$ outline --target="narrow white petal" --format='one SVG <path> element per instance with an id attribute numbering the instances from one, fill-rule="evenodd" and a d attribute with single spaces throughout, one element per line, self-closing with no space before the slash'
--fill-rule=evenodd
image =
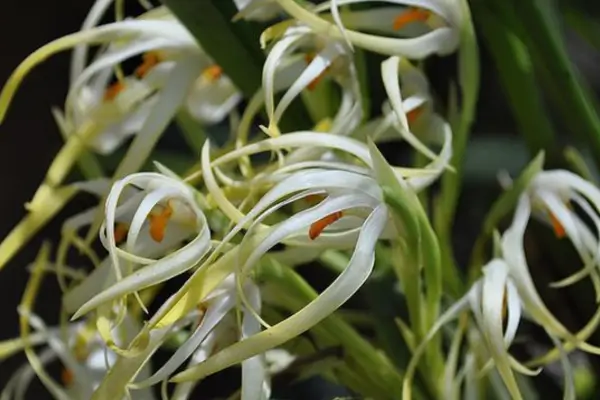
<path id="1" fill-rule="evenodd" d="M 88 66 L 77 78 L 71 85 L 67 96 L 65 108 L 69 113 L 78 97 L 79 92 L 88 82 L 92 76 L 104 70 L 113 68 L 125 60 L 148 51 L 163 47 L 169 47 L 170 41 L 160 38 L 155 38 L 132 45 L 107 54 L 99 58 L 93 63 Z"/>
<path id="2" fill-rule="evenodd" d="M 567 337 L 571 335 L 567 330 L 550 312 L 544 304 L 536 289 L 531 276 L 529 273 L 523 246 L 524 233 L 531 213 L 530 201 L 527 195 L 522 195 L 519 200 L 515 213 L 511 227 L 505 232 L 502 238 L 502 245 L 503 255 L 509 268 L 509 273 L 512 281 L 516 287 L 520 298 L 527 313 L 539 324 L 544 327 L 553 334 L 560 337 Z"/>
<path id="3" fill-rule="evenodd" d="M 399 122 L 398 126 L 401 136 L 414 148 L 432 160 L 436 159 L 437 155 L 424 145 L 410 130 L 407 119 L 400 90 L 399 73 L 399 69 L 400 57 L 392 57 L 381 63 L 381 73 L 383 82 L 394 112 Z"/>
<path id="4" fill-rule="evenodd" d="M 513 283 L 509 280 L 506 285 L 507 317 L 506 329 L 504 336 L 504 341 L 507 348 L 511 345 L 515 337 L 521 318 L 522 310 L 520 301 L 517 290 Z"/>
<path id="5" fill-rule="evenodd" d="M 175 352 L 164 365 L 150 377 L 140 382 L 130 385 L 135 388 L 142 388 L 152 386 L 166 379 L 193 354 L 197 350 L 208 335 L 234 306 L 236 301 L 235 297 L 228 295 L 224 295 L 214 301 L 214 303 L 209 305 L 200 323 L 192 334 Z"/>
<path id="6" fill-rule="evenodd" d="M 342 21 L 339 11 L 338 0 L 331 0 L 330 5 L 330 10 L 334 21 L 336 25 L 341 33 L 344 40 L 348 47 L 351 49 L 353 48 L 352 43 L 347 37 L 346 30 Z"/>
<path id="7" fill-rule="evenodd" d="M 73 317 L 75 319 L 101 305 L 124 295 L 138 291 L 142 289 L 170 279 L 188 270 L 201 260 L 211 247 L 209 229 L 205 225 L 199 235 L 191 242 L 182 249 L 159 260 L 155 263 L 145 267 L 120 280 L 113 285 L 94 297 L 88 301 L 77 311 Z"/>
<path id="8" fill-rule="evenodd" d="M 134 247 L 141 229 L 152 210 L 158 203 L 166 198 L 179 196 L 180 192 L 175 187 L 165 187 L 157 189 L 146 195 L 140 204 L 130 224 L 126 240 L 126 247 L 128 252 L 133 252 Z"/>
<path id="9" fill-rule="evenodd" d="M 188 368 L 205 360 L 209 355 L 211 353 L 217 339 L 220 334 L 218 327 L 210 333 L 202 343 L 197 351 L 192 356 L 187 366 Z M 197 381 L 187 382 L 180 383 L 175 386 L 171 400 L 187 400 L 189 399 L 194 388 L 198 382 Z"/>
<path id="10" fill-rule="evenodd" d="M 181 373 L 174 378 L 175 381 L 182 381 L 194 379 L 206 376 L 220 370 L 279 345 L 309 329 L 326 317 L 348 300 L 362 285 L 369 276 L 372 270 L 374 262 L 374 246 L 387 221 L 388 215 L 386 207 L 382 205 L 373 211 L 365 223 L 353 255 L 348 266 L 333 283 L 314 300 L 302 309 L 287 319 L 255 335 L 221 351 L 197 366 Z"/>
<path id="11" fill-rule="evenodd" d="M 354 195 L 347 195 L 334 198 L 328 198 L 317 206 L 299 213 L 291 217 L 285 221 L 277 225 L 267 236 L 254 250 L 248 257 L 242 269 L 244 272 L 255 264 L 268 250 L 288 236 L 297 231 L 306 227 L 330 214 L 347 209 L 357 207 L 374 207 L 373 202 L 368 201 L 368 198 Z"/>
<path id="12" fill-rule="evenodd" d="M 106 258 L 99 267 L 95 269 L 80 283 L 67 291 L 63 297 L 63 303 L 66 311 L 72 313 L 76 311 L 85 303 L 105 289 L 111 286 L 116 282 L 116 278 L 110 258 Z M 161 256 L 179 248 L 181 241 L 190 236 L 189 233 L 180 233 L 176 230 L 172 230 L 161 243 L 157 243 L 150 239 L 146 240 L 139 240 L 135 249 L 135 254 L 143 254 L 148 257 L 155 258 Z M 125 271 L 124 266 L 120 265 L 121 272 Z M 146 264 L 156 262 L 155 259 Z"/>
<path id="13" fill-rule="evenodd" d="M 552 193 L 552 192 L 539 190 L 536 195 L 546 206 L 549 212 L 554 215 L 564 229 L 566 234 L 572 242 L 580 257 L 585 261 L 587 255 L 574 217 L 574 213 L 567 208 L 557 195 Z"/>
<path id="14" fill-rule="evenodd" d="M 559 340 L 558 340 L 548 332 L 550 338 L 560 353 L 560 359 L 561 365 L 563 369 L 564 379 L 564 391 L 563 400 L 576 400 L 576 391 L 574 377 L 574 373 L 573 368 L 569 360 L 568 356 Z"/>
<path id="15" fill-rule="evenodd" d="M 285 111 L 296 97 L 313 81 L 326 71 L 336 57 L 340 54 L 340 50 L 337 44 L 329 44 L 326 48 L 319 52 L 291 86 L 281 99 L 274 112 L 271 123 L 276 126 Z"/>
<path id="16" fill-rule="evenodd" d="M 437 158 L 426 166 L 425 169 L 431 171 L 431 174 L 426 176 L 409 176 L 407 179 L 408 183 L 415 191 L 419 191 L 429 186 L 437 179 L 438 179 L 442 172 L 449 168 L 451 157 L 452 159 L 452 133 L 449 123 L 434 115 L 430 119 L 431 124 L 437 127 L 442 134 L 444 139 L 443 146 Z"/>
<path id="17" fill-rule="evenodd" d="M 414 351 L 404 376 L 402 395 L 402 400 L 412 400 L 412 383 L 413 377 L 419 362 L 420 358 L 425 350 L 427 345 L 435 336 L 444 325 L 460 315 L 460 313 L 467 309 L 469 305 L 471 294 L 474 290 L 479 289 L 478 283 L 476 286 L 470 289 L 470 291 L 456 302 L 437 319 L 419 345 Z"/>
<path id="18" fill-rule="evenodd" d="M 191 91 L 186 101 L 186 106 L 190 114 L 197 120 L 202 123 L 209 125 L 216 124 L 224 120 L 235 108 L 239 104 L 243 97 L 231 80 L 227 77 L 223 75 L 218 81 L 211 84 L 207 87 L 202 87 L 195 86 Z"/>
<path id="19" fill-rule="evenodd" d="M 367 165 L 371 164 L 368 148 L 362 143 L 354 139 L 322 133 L 307 131 L 301 131 L 290 133 L 274 138 L 267 139 L 257 143 L 251 144 L 239 149 L 230 152 L 220 157 L 213 161 L 212 165 L 217 166 L 234 161 L 241 157 L 263 152 L 293 147 L 322 147 L 340 150 L 355 156 Z"/>
<path id="20" fill-rule="evenodd" d="M 294 51 L 301 41 L 304 39 L 302 35 L 293 31 L 290 31 L 285 37 L 278 41 L 276 45 L 272 48 L 264 63 L 262 78 L 263 88 L 265 95 L 265 104 L 268 118 L 272 121 L 275 110 L 274 99 L 276 91 L 275 86 L 275 78 L 279 64 L 286 55 Z"/>
<path id="21" fill-rule="evenodd" d="M 82 397 L 87 398 L 91 396 L 93 389 L 93 379 L 89 373 L 75 358 L 67 346 L 61 339 L 58 334 L 48 330 L 41 318 L 30 312 L 28 319 L 31 326 L 38 331 L 46 333 L 48 337 L 48 344 L 53 350 L 65 367 L 73 373 L 74 379 L 77 386 L 78 390 Z"/>
<path id="22" fill-rule="evenodd" d="M 80 30 L 86 30 L 98 24 L 114 0 L 96 0 L 85 19 Z M 73 50 L 73 54 L 71 59 L 70 74 L 71 85 L 83 71 L 87 56 L 88 47 L 85 43 L 80 45 L 75 46 Z"/>
<path id="23" fill-rule="evenodd" d="M 516 399 L 520 399 L 521 395 L 510 364 L 510 358 L 505 343 L 503 335 L 503 322 L 502 318 L 503 300 L 505 293 L 508 276 L 507 267 L 505 263 L 499 260 L 494 260 L 485 267 L 482 288 L 481 308 L 483 326 L 480 327 L 485 338 L 496 367 L 512 397 Z"/>
<path id="24" fill-rule="evenodd" d="M 455 3 L 451 2 L 443 2 L 432 0 L 379 0 L 383 3 L 389 3 L 404 7 L 409 6 L 430 10 L 439 15 L 448 18 L 452 15 L 452 9 L 456 7 Z M 338 6 L 345 5 L 363 3 L 369 3 L 373 0 L 336 0 Z M 314 8 L 314 12 L 322 12 L 328 10 L 331 6 L 331 1 L 326 1 L 319 4 Z M 398 11 L 403 11 L 399 7 Z"/>
<path id="25" fill-rule="evenodd" d="M 31 383 L 36 375 L 34 370 L 28 362 L 15 371 L 4 387 L 0 395 L 0 400 L 26 400 L 27 389 L 31 387 Z M 45 348 L 38 356 L 41 364 L 45 366 L 56 359 L 56 353 L 50 348 Z"/>
<path id="26" fill-rule="evenodd" d="M 242 361 L 242 374 L 241 397 L 244 400 L 261 400 L 270 398 L 270 384 L 268 380 L 265 362 L 263 354 L 259 354 Z M 242 340 L 259 333 L 261 327 L 260 322 L 253 313 L 244 308 L 242 324 Z M 256 312 L 260 312 L 261 306 L 261 301 L 259 288 L 250 281 L 246 288 L 246 295 L 251 306 Z"/>

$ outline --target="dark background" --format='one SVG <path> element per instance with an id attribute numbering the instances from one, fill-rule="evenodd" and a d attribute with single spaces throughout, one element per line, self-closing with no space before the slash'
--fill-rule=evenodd
<path id="1" fill-rule="evenodd" d="M 24 215 L 24 203 L 29 201 L 44 175 L 47 168 L 60 147 L 61 139 L 50 112 L 50 106 L 62 106 L 68 83 L 69 53 L 62 53 L 49 59 L 32 71 L 18 91 L 4 121 L 0 126 L 0 209 L 2 213 L 0 219 L 0 237 L 5 237 Z M 53 39 L 78 30 L 92 2 L 88 0 L 62 0 L 57 2 L 37 1 L 3 1 L 3 10 L 0 14 L 0 80 L 2 86 L 16 66 L 34 50 Z M 33 260 L 41 242 L 40 238 L 36 238 L 31 245 L 18 255 L 0 274 L 0 286 L 2 325 L 0 329 L 0 338 L 7 338 L 17 335 L 16 323 L 17 317 L 15 306 L 19 301 L 27 278 L 24 268 Z M 44 314 L 52 309 L 53 303 L 46 298 L 39 302 L 38 307 Z M 43 232 L 56 231 L 57 224 L 53 224 Z"/>

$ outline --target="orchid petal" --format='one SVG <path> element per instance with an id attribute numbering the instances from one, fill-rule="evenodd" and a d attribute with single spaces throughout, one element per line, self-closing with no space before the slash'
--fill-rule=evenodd
<path id="1" fill-rule="evenodd" d="M 316 299 L 287 319 L 247 339 L 241 341 L 223 350 L 202 363 L 175 376 L 172 381 L 185 381 L 201 378 L 279 345 L 309 329 L 331 313 L 346 301 L 361 286 L 371 273 L 374 261 L 373 250 L 378 237 L 383 230 L 388 217 L 387 209 L 382 205 L 377 207 L 365 222 L 352 258 L 348 266 L 332 284 Z"/>

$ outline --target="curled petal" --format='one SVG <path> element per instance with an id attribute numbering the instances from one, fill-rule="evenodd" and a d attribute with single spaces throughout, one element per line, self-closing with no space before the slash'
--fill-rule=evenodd
<path id="1" fill-rule="evenodd" d="M 360 235 L 356 248 L 348 266 L 340 275 L 319 297 L 289 318 L 263 331 L 225 349 L 211 357 L 204 362 L 175 376 L 172 380 L 177 382 L 198 379 L 235 364 L 279 345 L 309 329 L 331 313 L 352 296 L 370 275 L 374 261 L 374 246 L 386 223 L 388 216 L 387 209 L 382 205 L 373 211 L 365 223 Z"/>

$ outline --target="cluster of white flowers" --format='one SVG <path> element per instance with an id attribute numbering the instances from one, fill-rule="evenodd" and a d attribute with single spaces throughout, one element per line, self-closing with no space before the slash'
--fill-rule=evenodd
<path id="1" fill-rule="evenodd" d="M 53 111 L 66 143 L 28 208 L 29 216 L 0 246 L 1 265 L 79 190 L 98 195 L 100 205 L 66 220 L 55 264 L 45 254 L 34 266 L 34 282 L 45 271 L 55 271 L 64 290 L 61 326 L 50 329 L 32 310 L 39 282 L 29 285 L 21 307 L 22 337 L 8 342 L 0 358 L 25 348 L 29 363 L 13 373 L 1 398 L 22 398 L 35 374 L 57 399 L 155 399 L 151 386 L 176 382 L 168 398 L 189 399 L 196 384 L 206 376 L 241 362 L 243 400 L 270 398 L 274 351 L 324 320 L 354 295 L 373 273 L 377 243 L 382 239 L 406 255 L 391 263 L 415 263 L 398 267 L 411 316 L 412 360 L 397 393 L 411 399 L 412 378 L 423 355 L 431 369 L 426 381 L 433 384 L 431 391 L 457 397 L 481 359 L 484 373 L 495 367 L 513 398 L 522 397 L 513 372 L 536 374 L 508 353 L 523 316 L 544 328 L 557 348 L 533 367 L 561 358 L 566 369 L 565 393 L 572 393 L 567 352 L 576 349 L 598 354 L 599 350 L 585 342 L 598 323 L 594 320 L 579 334 L 570 333 L 548 310 L 537 291 L 527 265 L 524 248 L 524 231 L 532 215 L 553 226 L 557 235 L 569 237 L 585 266 L 556 285 L 567 286 L 589 276 L 600 299 L 600 192 L 594 185 L 565 170 L 539 172 L 520 196 L 512 224 L 501 237 L 497 257 L 483 267 L 483 276 L 452 306 L 442 313 L 441 268 L 435 235 L 416 196 L 452 170 L 453 134 L 450 123 L 437 112 L 427 78 L 416 62 L 432 55 L 447 55 L 459 50 L 472 22 L 463 0 L 333 0 L 314 5 L 294 0 L 235 0 L 240 19 L 273 23 L 259 38 L 265 52 L 261 87 L 253 98 L 245 98 L 234 82 L 167 8 L 158 6 L 137 17 L 98 25 L 113 1 L 97 0 L 80 32 L 58 39 L 31 55 L 14 73 L 0 98 L 0 117 L 27 71 L 50 54 L 73 47 L 69 91 L 62 111 Z M 317 259 L 331 249 L 350 256 L 335 280 L 308 303 L 277 318 L 264 316 L 263 309 L 286 309 L 264 287 L 259 270 L 270 262 L 291 267 Z M 217 149 L 207 138 L 202 147 L 199 162 L 183 177 L 157 162 L 155 172 L 139 172 L 169 123 L 182 111 L 200 128 L 231 122 L 232 141 Z M 310 103 L 313 92 L 323 85 L 338 94 L 330 117 L 312 120 L 313 130 L 288 132 L 281 126 L 292 103 L 300 97 Z M 380 75 L 386 95 L 380 116 L 366 120 L 356 50 L 383 54 Z M 429 350 L 443 325 L 471 310 L 462 368 L 450 362 L 438 377 L 436 363 L 458 356 Z M 112 155 L 134 137 L 114 176 L 64 185 L 69 170 L 86 154 Z M 392 140 L 403 141 L 427 160 L 421 168 L 390 166 L 377 150 L 376 143 Z M 77 246 L 96 266 L 89 275 L 65 265 L 69 247 Z M 164 284 L 181 275 L 186 281 L 152 314 L 146 309 Z M 58 357 L 64 367 L 60 383 L 45 372 L 44 366 Z M 162 366 L 151 365 L 153 353 L 168 346 L 173 353 Z M 103 261 L 89 246 L 97 234 L 107 254 Z M 139 57 L 141 61 L 132 73 L 126 75 L 122 62 Z M 568 205 L 573 202 L 591 219 L 594 230 Z M 269 122 L 257 129 L 261 113 Z M 83 227 L 89 227 L 87 239 L 78 235 Z M 271 160 L 260 160 L 259 153 L 271 153 Z M 90 58 L 90 45 L 100 47 Z M 45 346 L 38 356 L 33 345 Z M 181 338 L 173 350 L 172 341 Z"/>

